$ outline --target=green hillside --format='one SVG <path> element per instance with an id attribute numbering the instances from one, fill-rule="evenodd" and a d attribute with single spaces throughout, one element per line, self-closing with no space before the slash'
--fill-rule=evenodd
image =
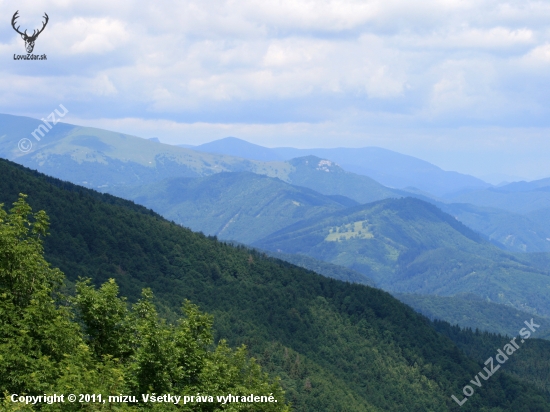
<path id="1" fill-rule="evenodd" d="M 345 267 L 318 260 L 302 254 L 286 254 L 278 252 L 264 251 L 267 255 L 277 258 L 322 275 L 331 278 L 347 282 L 357 283 L 373 287 L 377 287 L 374 281 L 363 274 Z"/>
<path id="2" fill-rule="evenodd" d="M 550 365 L 550 359 L 539 355 L 546 353 L 550 350 L 550 341 L 538 339 L 528 340 L 529 344 L 521 347 L 522 353 L 522 357 L 510 357 L 501 367 L 506 369 L 506 373 L 534 387 L 547 392 L 550 390 L 550 384 L 547 378 Z M 480 362 L 484 362 L 491 357 L 495 357 L 495 348 L 504 348 L 506 344 L 510 344 L 510 338 L 502 335 L 497 335 L 491 334 L 477 330 L 463 329 L 457 326 L 451 326 L 448 322 L 435 321 L 433 324 L 436 330 L 449 338 L 465 353 L 472 358 Z M 519 328 L 527 325 L 520 321 L 517 324 Z M 521 406 L 510 407 L 511 411 L 515 410 Z M 530 407 L 522 407 L 526 411 L 531 411 Z M 527 374 L 524 371 L 529 370 Z"/>
<path id="3" fill-rule="evenodd" d="M 469 294 L 459 295 L 450 297 L 446 296 L 403 294 L 398 294 L 394 296 L 430 319 L 444 320 L 453 325 L 458 325 L 462 328 L 467 328 L 515 337 L 517 333 L 517 326 L 525 319 L 533 317 L 536 323 L 541 325 L 537 332 L 537 338 L 550 339 L 550 318 L 542 317 L 517 310 L 511 307 L 486 301 L 477 295 Z"/>
<path id="4" fill-rule="evenodd" d="M 537 267 L 495 247 L 451 216 L 432 205 L 417 199 L 405 198 L 401 199 L 389 199 L 345 210 L 290 226 L 255 243 L 256 247 L 287 253 L 302 253 L 312 257 L 354 269 L 373 279 L 381 288 L 396 292 L 450 296 L 461 293 L 472 293 L 494 302 L 509 305 L 519 310 L 537 313 L 543 316 L 550 316 L 550 277 L 548 271 Z"/>
<path id="5" fill-rule="evenodd" d="M 342 204 L 311 190 L 287 184 L 280 180 L 245 172 L 221 173 L 199 179 L 171 179 L 156 184 L 118 190 L 116 194 L 151 208 L 166 218 L 197 231 L 223 239 L 233 239 L 243 243 L 250 243 L 296 222 L 344 208 Z M 510 313 L 513 309 L 500 305 L 467 301 L 460 299 L 446 298 L 434 296 L 423 296 L 421 300 L 403 300 L 428 317 L 447 320 L 453 324 L 499 333 L 510 333 Z M 273 256 L 332 278 L 374 286 L 375 282 L 359 272 L 345 267 L 324 262 L 307 256 L 268 252 Z M 510 216 L 527 221 L 526 217 L 503 211 L 462 204 L 440 205 L 460 220 L 474 220 L 477 224 L 502 230 L 515 221 Z M 530 226 L 516 228 L 525 237 L 515 236 L 507 245 L 519 247 L 519 239 L 536 242 L 534 233 L 529 230 Z M 515 311 L 516 315 L 524 312 Z"/>
<path id="6" fill-rule="evenodd" d="M 143 205 L 154 210 L 166 218 L 196 231 L 201 231 L 208 235 L 214 235 L 222 239 L 234 240 L 245 243 L 250 243 L 298 221 L 334 211 L 344 209 L 344 204 L 306 188 L 294 186 L 277 179 L 248 172 L 237 173 L 220 173 L 200 179 L 170 179 L 155 184 L 116 190 L 115 194 Z"/>
<path id="7" fill-rule="evenodd" d="M 387 198 L 404 196 L 404 192 L 399 191 L 387 188 L 369 177 L 347 172 L 335 163 L 331 161 L 314 156 L 306 156 L 293 159 L 288 162 L 293 168 L 289 174 L 288 181 L 294 185 L 307 187 L 325 195 L 340 195 L 348 197 L 360 203 L 365 203 Z"/>
<path id="8" fill-rule="evenodd" d="M 5 412 L 37 410 L 43 411 L 108 410 L 126 411 L 149 410 L 175 411 L 182 410 L 231 410 L 232 402 L 227 403 L 228 393 L 239 397 L 238 409 L 244 411 L 289 412 L 279 380 L 270 381 L 255 360 L 247 358 L 245 347 L 232 351 L 223 340 L 214 345 L 212 331 L 212 319 L 187 300 L 182 305 L 183 317 L 171 325 L 158 316 L 150 289 L 144 289 L 138 302 L 129 307 L 125 298 L 119 297 L 117 284 L 112 278 L 97 289 L 87 280 L 77 281 L 75 295 L 71 297 L 61 291 L 64 275 L 44 259 L 43 242 L 48 230 L 48 216 L 43 210 L 33 213 L 24 196 L 20 196 L 8 213 L 0 207 L 0 387 L 3 391 L 0 403 Z M 209 394 L 196 401 L 198 393 Z M 163 407 L 157 407 L 158 394 Z"/>
<path id="9" fill-rule="evenodd" d="M 51 217 L 51 235 L 45 239 L 46 258 L 55 266 L 59 266 L 72 282 L 79 276 L 89 276 L 97 285 L 114 276 L 120 285 L 121 293 L 135 303 L 143 286 L 152 287 L 160 311 L 173 317 L 186 297 L 214 316 L 215 341 L 224 336 L 232 346 L 245 343 L 266 371 L 281 376 L 287 399 L 296 411 L 493 411 L 550 410 L 548 394 L 536 388 L 533 382 L 539 380 L 544 383 L 548 376 L 533 368 L 533 357 L 522 360 L 527 363 L 519 368 L 521 378 L 513 378 L 503 370 L 485 382 L 461 409 L 450 397 L 454 394 L 461 399 L 462 388 L 483 368 L 483 362 L 469 359 L 456 348 L 450 339 L 436 332 L 430 322 L 384 292 L 369 287 L 336 281 L 244 248 L 236 248 L 170 223 L 152 212 L 129 202 L 45 177 L 0 160 L 0 200 L 9 205 L 23 191 L 34 210 L 45 209 Z M 538 355 L 546 360 L 550 354 L 543 349 Z"/>
<path id="10" fill-rule="evenodd" d="M 83 127 L 59 123 L 37 141 L 31 135 L 42 123 L 38 120 L 20 116 L 0 115 L 0 156 L 41 172 L 77 184 L 107 192 L 117 192 L 119 188 L 154 184 L 166 179 L 181 177 L 203 177 L 222 172 L 234 172 L 247 171 L 280 179 L 288 183 L 309 188 L 328 195 L 343 195 L 364 202 L 400 195 L 367 177 L 345 172 L 329 161 L 311 157 L 288 162 L 278 161 L 265 162 L 197 151 L 156 142 L 138 137 L 95 128 Z M 18 142 L 24 138 L 32 142 L 32 148 L 26 153 L 18 149 Z M 309 158 L 316 162 L 307 164 Z"/>
<path id="11" fill-rule="evenodd" d="M 58 123 L 37 142 L 31 135 L 41 122 L 30 118 L 0 115 L 0 156 L 56 177 L 91 188 L 109 188 L 119 186 L 131 186 L 147 184 L 174 177 L 198 177 L 224 171 L 253 170 L 266 175 L 288 174 L 289 165 L 281 162 L 269 164 L 228 156 L 209 154 L 164 144 L 133 136 L 95 128 L 82 127 Z M 32 142 L 32 149 L 26 153 L 18 150 L 18 140 L 26 137 Z"/>
<path id="12" fill-rule="evenodd" d="M 502 245 L 510 251 L 521 252 L 550 252 L 550 220 L 546 210 L 535 211 L 525 215 L 510 212 L 505 210 L 460 203 L 446 204 L 435 201 L 436 205 L 469 227 Z"/>

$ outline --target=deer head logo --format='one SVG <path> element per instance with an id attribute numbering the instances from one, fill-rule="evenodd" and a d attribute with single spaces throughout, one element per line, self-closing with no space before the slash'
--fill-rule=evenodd
<path id="1" fill-rule="evenodd" d="M 18 17 L 18 10 L 13 16 L 12 21 L 12 26 L 16 32 L 20 34 L 22 38 L 25 42 L 25 46 L 28 53 L 32 53 L 34 48 L 35 42 L 40 33 L 44 30 L 49 20 L 48 14 L 44 13 L 45 22 L 43 24 L 42 28 L 38 30 L 34 30 L 32 35 L 28 35 L 26 29 L 23 33 L 19 29 L 19 25 L 16 29 L 16 21 Z"/>

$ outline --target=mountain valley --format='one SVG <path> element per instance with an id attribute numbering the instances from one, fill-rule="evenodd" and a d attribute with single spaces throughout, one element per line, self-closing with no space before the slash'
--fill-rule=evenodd
<path id="1" fill-rule="evenodd" d="M 546 181 L 519 183 L 493 188 L 474 178 L 442 171 L 426 162 L 387 151 L 334 149 L 319 150 L 269 149 L 236 139 L 225 139 L 198 147 L 175 147 L 155 141 L 103 130 L 58 124 L 26 153 L 17 150 L 16 140 L 36 129 L 40 122 L 28 118 L 0 115 L 0 155 L 52 176 L 133 201 L 180 225 L 241 247 L 254 246 L 260 255 L 269 255 L 338 280 L 379 287 L 389 291 L 431 319 L 441 319 L 464 327 L 505 334 L 511 334 L 519 317 L 535 316 L 543 325 L 549 319 L 550 227 L 545 201 Z M 402 189 L 387 187 L 374 180 L 358 166 L 371 162 L 381 180 Z M 70 275 L 76 266 L 66 266 L 71 259 L 50 257 Z M 135 295 L 139 284 L 132 286 L 121 278 L 121 286 L 127 295 Z M 398 183 L 393 172 L 413 180 Z M 516 206 L 504 207 L 501 203 L 513 197 Z M 540 337 L 548 338 L 548 327 L 542 326 Z M 99 282 L 107 278 L 104 274 L 92 276 Z M 205 268 L 201 271 L 217 273 L 217 269 Z M 80 253 L 72 245 L 70 249 L 77 257 Z M 165 304 L 163 308 L 170 317 L 171 309 Z M 440 186 L 427 185 L 430 180 Z M 450 203 L 465 200 L 472 203 Z"/>
<path id="2" fill-rule="evenodd" d="M 297 411 L 339 410 L 346 411 L 374 411 L 459 410 L 451 395 L 460 394 L 462 386 L 481 368 L 486 351 L 502 344 L 502 337 L 459 330 L 441 322 L 433 324 L 385 292 L 362 285 L 346 283 L 324 277 L 241 246 L 237 247 L 222 243 L 169 222 L 147 209 L 130 202 L 55 179 L 2 160 L 0 164 L 0 202 L 10 204 L 23 192 L 34 210 L 46 209 L 51 221 L 51 235 L 45 239 L 46 257 L 51 264 L 62 269 L 67 277 L 66 289 L 70 291 L 78 277 L 90 277 L 96 286 L 110 278 L 116 279 L 122 294 L 134 303 L 142 287 L 148 286 L 154 291 L 160 312 L 172 319 L 183 299 L 187 298 L 215 316 L 215 339 L 226 338 L 232 346 L 245 343 L 267 373 L 281 377 L 287 398 Z M 546 411 L 550 402 L 546 370 L 550 360 L 550 342 L 532 339 L 527 342 L 521 355 L 516 355 L 505 370 L 487 382 L 460 410 L 473 411 L 485 410 L 502 411 L 524 407 Z M 466 229 L 456 226 L 467 236 L 475 237 Z"/>

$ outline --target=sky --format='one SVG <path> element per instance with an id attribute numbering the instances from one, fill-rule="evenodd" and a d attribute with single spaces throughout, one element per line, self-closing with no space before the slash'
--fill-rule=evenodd
<path id="1" fill-rule="evenodd" d="M 427 160 L 445 169 L 467 173 L 493 181 L 550 177 L 550 1 L 429 0 L 220 0 L 94 1 L 54 0 L 12 1 L 0 0 L 0 112 L 42 118 L 62 104 L 70 113 L 63 119 L 70 123 L 103 128 L 145 137 L 158 137 L 163 143 L 196 145 L 232 135 L 267 147 L 382 147 Z M 14 55 L 25 54 L 24 42 L 11 26 L 12 15 L 18 10 L 20 31 L 41 28 L 45 12 L 50 22 L 36 40 L 34 54 L 47 54 L 47 61 L 14 61 Z"/>

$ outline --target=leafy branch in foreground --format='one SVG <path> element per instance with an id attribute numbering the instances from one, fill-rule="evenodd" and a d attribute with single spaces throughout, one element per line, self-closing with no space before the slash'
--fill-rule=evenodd
<path id="1" fill-rule="evenodd" d="M 271 382 L 254 359 L 248 359 L 244 346 L 232 351 L 223 340 L 215 346 L 212 333 L 212 317 L 199 311 L 198 307 L 186 300 L 183 305 L 183 317 L 173 326 L 160 318 L 153 302 L 153 293 L 148 289 L 143 290 L 141 299 L 130 308 L 125 299 L 119 297 L 117 283 L 111 279 L 96 289 L 87 278 L 76 283 L 76 296 L 69 298 L 60 292 L 64 277 L 63 273 L 51 267 L 44 258 L 42 239 L 48 231 L 48 217 L 44 211 L 33 213 L 21 194 L 8 214 L 0 204 L 0 387 L 4 392 L 3 409 L 8 411 L 27 410 L 61 411 L 84 410 L 128 410 L 141 409 L 210 411 L 221 410 L 288 411 L 279 381 Z M 102 394 L 105 400 L 110 395 L 133 395 L 141 403 L 125 404 L 64 402 L 55 404 L 39 403 L 34 406 L 11 402 L 10 394 L 35 395 L 54 394 Z M 215 402 L 191 403 L 184 405 L 143 403 L 141 394 L 168 394 L 182 396 L 211 395 Z M 277 403 L 219 403 L 215 396 L 228 396 L 273 395 Z"/>

